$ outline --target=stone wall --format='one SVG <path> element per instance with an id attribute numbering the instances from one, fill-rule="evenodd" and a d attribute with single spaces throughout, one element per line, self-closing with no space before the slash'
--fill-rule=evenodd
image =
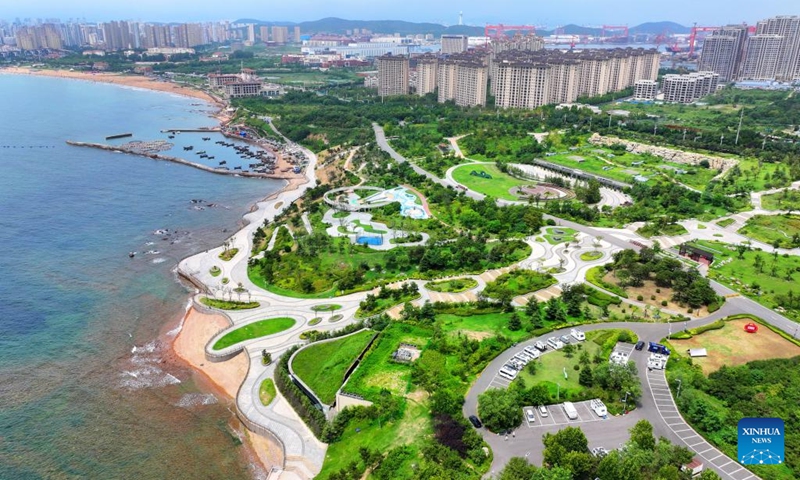
<path id="1" fill-rule="evenodd" d="M 736 159 L 713 156 L 692 152 L 688 152 L 680 150 L 630 141 L 614 137 L 605 137 L 595 133 L 589 138 L 589 142 L 595 145 L 608 146 L 615 144 L 621 144 L 626 146 L 628 151 L 635 154 L 642 154 L 647 153 L 672 162 L 690 165 L 697 165 L 703 160 L 708 160 L 711 169 L 721 170 L 721 176 L 738 163 Z"/>

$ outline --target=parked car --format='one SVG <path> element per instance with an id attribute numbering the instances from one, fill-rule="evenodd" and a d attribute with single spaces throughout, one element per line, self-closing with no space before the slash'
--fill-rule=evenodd
<path id="1" fill-rule="evenodd" d="M 607 409 L 603 402 L 599 399 L 594 399 L 590 401 L 590 408 L 600 417 L 604 417 L 608 414 Z"/>
<path id="2" fill-rule="evenodd" d="M 591 450 L 591 454 L 596 457 L 601 458 L 606 457 L 604 456 L 608 455 L 608 451 L 603 447 L 596 447 Z"/>
<path id="3" fill-rule="evenodd" d="M 635 346 L 635 350 L 639 351 L 643 350 L 644 346 L 645 346 L 645 342 L 640 340 L 640 341 L 637 342 Z"/>
<path id="4" fill-rule="evenodd" d="M 546 406 L 542 405 L 538 407 L 540 415 L 543 417 L 548 417 L 548 410 Z"/>
<path id="5" fill-rule="evenodd" d="M 532 360 L 525 352 L 519 352 L 513 356 L 512 359 L 520 360 L 521 361 L 526 364 Z"/>
<path id="6" fill-rule="evenodd" d="M 499 371 L 499 375 L 504 378 L 508 380 L 513 380 L 515 379 L 517 375 L 517 371 L 512 369 L 510 369 L 504 366 Z"/>
<path id="7" fill-rule="evenodd" d="M 475 428 L 481 428 L 482 424 L 478 417 L 474 415 L 472 415 L 468 417 L 469 420 Z"/>
<path id="8" fill-rule="evenodd" d="M 572 340 L 571 340 L 570 336 L 566 335 L 562 335 L 559 339 L 564 343 L 564 345 L 570 344 Z"/>
<path id="9" fill-rule="evenodd" d="M 534 410 L 531 408 L 526 408 L 525 411 L 525 416 L 528 422 L 530 423 L 534 423 L 536 418 Z"/>
<path id="10" fill-rule="evenodd" d="M 547 342 L 548 346 L 549 346 L 554 349 L 559 349 L 563 347 L 564 345 L 565 344 L 555 337 L 550 337 Z"/>
<path id="11" fill-rule="evenodd" d="M 547 347 L 547 346 L 544 342 L 540 341 L 537 341 L 534 345 L 536 349 L 537 349 L 543 352 L 546 351 Z"/>

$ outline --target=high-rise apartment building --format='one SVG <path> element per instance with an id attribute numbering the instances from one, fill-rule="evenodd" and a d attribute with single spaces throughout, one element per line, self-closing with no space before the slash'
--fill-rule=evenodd
<path id="1" fill-rule="evenodd" d="M 272 37 L 272 41 L 279 44 L 284 44 L 288 43 L 289 36 L 288 27 L 280 26 L 273 26 L 271 29 Z"/>
<path id="2" fill-rule="evenodd" d="M 261 41 L 265 43 L 269 41 L 269 27 L 267 26 L 260 26 L 259 29 L 259 37 Z"/>
<path id="3" fill-rule="evenodd" d="M 737 78 L 743 57 L 747 38 L 747 25 L 730 25 L 716 30 L 704 40 L 703 46 L 698 65 L 698 71 L 711 71 L 718 73 L 722 82 L 730 82 Z"/>
<path id="4" fill-rule="evenodd" d="M 293 39 L 294 43 L 301 43 L 301 30 L 299 26 L 294 26 L 293 31 Z"/>
<path id="5" fill-rule="evenodd" d="M 453 101 L 460 106 L 485 106 L 488 80 L 488 68 L 486 55 L 482 53 L 463 53 L 459 54 L 453 54 L 439 63 L 438 96 L 438 102 Z"/>
<path id="6" fill-rule="evenodd" d="M 416 92 L 419 96 L 423 96 L 436 90 L 438 81 L 438 71 L 439 61 L 437 56 L 432 54 L 426 54 L 416 58 L 417 85 Z"/>
<path id="7" fill-rule="evenodd" d="M 564 52 L 556 50 L 539 50 L 535 51 L 505 50 L 496 55 L 492 67 L 492 86 L 497 106 L 504 108 L 532 108 L 551 103 L 571 103 L 583 96 L 590 97 L 597 96 L 631 87 L 639 80 L 655 80 L 658 74 L 659 54 L 656 50 L 622 48 L 604 50 L 598 49 Z"/>
<path id="8" fill-rule="evenodd" d="M 779 16 L 757 22 L 755 35 L 751 36 L 747 41 L 745 54 L 741 69 L 740 79 L 791 81 L 800 78 L 800 16 Z"/>
<path id="9" fill-rule="evenodd" d="M 468 37 L 465 35 L 442 35 L 440 40 L 441 42 L 441 54 L 449 54 L 465 52 L 468 48 Z"/>
<path id="10" fill-rule="evenodd" d="M 380 97 L 398 95 L 404 95 L 408 94 L 409 86 L 409 61 L 407 57 L 403 56 L 395 56 L 390 54 L 377 57 L 378 75 L 378 93 Z"/>
<path id="11" fill-rule="evenodd" d="M 691 103 L 716 91 L 719 79 L 719 74 L 712 72 L 695 72 L 687 75 L 681 75 L 669 74 L 664 76 L 662 83 L 662 89 L 665 102 L 680 103 Z"/>

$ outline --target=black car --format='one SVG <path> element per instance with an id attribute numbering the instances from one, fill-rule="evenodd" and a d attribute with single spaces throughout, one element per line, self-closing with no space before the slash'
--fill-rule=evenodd
<path id="1" fill-rule="evenodd" d="M 481 428 L 482 424 L 478 417 L 474 415 L 472 415 L 468 417 L 468 418 L 475 428 Z"/>
<path id="2" fill-rule="evenodd" d="M 643 341 L 638 341 L 634 348 L 639 351 L 640 351 L 644 348 L 645 344 L 645 342 Z"/>

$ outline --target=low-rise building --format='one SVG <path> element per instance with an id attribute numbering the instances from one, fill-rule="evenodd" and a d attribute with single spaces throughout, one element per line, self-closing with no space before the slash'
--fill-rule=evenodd
<path id="1" fill-rule="evenodd" d="M 654 80 L 644 79 L 635 82 L 634 87 L 634 98 L 637 100 L 655 100 L 658 93 L 658 82 Z"/>
<path id="2" fill-rule="evenodd" d="M 695 72 L 690 74 L 684 75 L 669 74 L 664 76 L 662 83 L 662 89 L 665 102 L 689 104 L 716 91 L 718 86 L 719 74 L 712 72 L 704 71 L 706 72 Z"/>

